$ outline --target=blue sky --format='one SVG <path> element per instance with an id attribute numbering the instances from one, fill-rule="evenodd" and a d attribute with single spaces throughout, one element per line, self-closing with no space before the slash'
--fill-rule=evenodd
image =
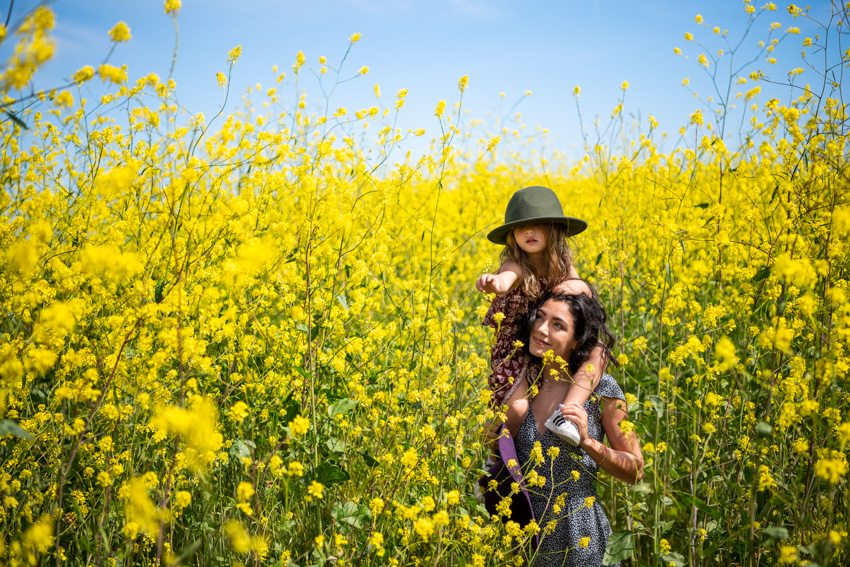
<path id="1" fill-rule="evenodd" d="M 398 125 L 407 128 L 426 128 L 429 137 L 440 132 L 432 110 L 441 98 L 450 105 L 458 100 L 457 79 L 470 75 L 464 105 L 469 117 L 491 122 L 496 115 L 505 115 L 527 90 L 532 92 L 516 108 L 527 128 L 544 127 L 550 131 L 548 146 L 575 155 L 581 140 L 572 89 L 580 84 L 582 112 L 587 126 L 597 114 L 605 121 L 621 95 L 622 81 L 629 81 L 625 112 L 643 118 L 653 113 L 663 131 L 675 134 L 700 104 L 680 83 L 687 76 L 697 92 L 708 94 L 710 82 L 694 61 L 701 50 L 683 37 L 689 31 L 712 51 L 725 46 L 710 28 L 717 25 L 737 41 L 747 23 L 742 0 L 569 1 L 515 0 L 317 0 L 313 2 L 259 0 L 184 0 L 179 16 L 179 47 L 174 73 L 179 101 L 187 110 L 213 116 L 223 98 L 216 84 L 216 71 L 226 71 L 227 51 L 240 44 L 243 53 L 233 72 L 229 111 L 249 85 L 275 86 L 274 64 L 288 75 L 280 88 L 283 99 L 295 100 L 291 68 L 298 50 L 304 51 L 309 65 L 318 70 L 320 55 L 334 65 L 345 53 L 351 33 L 363 34 L 346 61 L 342 77 L 352 76 L 362 65 L 371 68 L 367 75 L 338 86 L 330 107 L 346 106 L 349 110 L 376 105 L 373 85 L 381 85 L 380 106 L 392 105 L 394 94 L 403 87 L 410 91 Z M 107 30 L 122 19 L 132 30 L 132 41 L 118 46 L 109 62 L 116 65 L 127 63 L 131 80 L 152 72 L 167 78 L 175 42 L 174 26 L 159 0 L 56 0 L 50 4 L 57 15 L 57 56 L 36 76 L 36 88 L 55 86 L 83 65 L 99 65 L 110 48 Z M 763 60 L 753 64 L 783 82 L 787 70 L 798 66 L 802 40 L 815 29 L 804 19 L 793 20 L 781 3 L 776 10 L 762 17 L 743 46 L 752 50 L 773 21 L 800 27 L 802 34 L 785 39 L 777 50 L 778 64 L 770 65 Z M 312 101 L 320 94 L 315 79 L 305 77 L 301 84 Z M 88 95 L 98 96 L 107 89 L 96 79 L 87 85 Z M 813 3 L 813 13 L 828 14 L 828 2 Z M 35 3 L 18 1 L 15 5 L 16 15 Z M 692 61 L 674 55 L 674 47 L 681 47 Z M 698 25 L 693 18 L 700 13 L 709 27 Z M 7 58 L 11 43 L 7 40 L 0 53 Z"/>

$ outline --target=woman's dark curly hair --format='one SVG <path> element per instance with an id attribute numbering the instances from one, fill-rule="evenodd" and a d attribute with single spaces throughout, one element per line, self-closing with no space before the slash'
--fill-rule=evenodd
<path id="1" fill-rule="evenodd" d="M 574 335 L 576 342 L 576 346 L 570 355 L 568 363 L 570 373 L 575 374 L 587 360 L 594 349 L 599 345 L 603 348 L 602 359 L 606 365 L 612 363 L 616 366 L 617 362 L 612 355 L 612 348 L 616 341 L 615 335 L 607 328 L 607 314 L 595 291 L 588 285 L 594 297 L 581 294 L 575 295 L 564 295 L 551 292 L 546 292 L 534 303 L 521 321 L 517 336 L 525 343 L 524 349 L 531 357 L 536 358 L 529 351 L 530 334 L 534 327 L 540 309 L 547 301 L 552 300 L 566 303 L 570 310 L 574 324 Z"/>

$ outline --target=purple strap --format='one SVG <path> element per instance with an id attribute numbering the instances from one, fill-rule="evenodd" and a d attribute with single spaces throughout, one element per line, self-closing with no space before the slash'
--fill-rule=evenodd
<path id="1" fill-rule="evenodd" d="M 526 489 L 524 479 L 517 455 L 513 439 L 507 427 L 503 424 L 499 432 L 498 445 L 500 456 L 506 468 L 515 482 L 518 484 L 527 503 L 532 518 L 536 521 L 532 504 Z M 535 533 L 535 546 L 539 545 L 539 537 Z M 514 466 L 509 465 L 513 460 Z"/>

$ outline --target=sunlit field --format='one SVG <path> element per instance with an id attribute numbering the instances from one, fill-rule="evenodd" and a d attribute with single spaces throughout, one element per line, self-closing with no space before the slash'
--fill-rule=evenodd
<path id="1" fill-rule="evenodd" d="M 617 536 L 607 552 L 628 566 L 850 564 L 848 465 L 850 442 L 850 194 L 847 108 L 841 96 L 841 77 L 850 60 L 840 34 L 850 24 L 847 9 L 837 5 L 818 37 L 806 38 L 792 27 L 808 15 L 803 8 L 743 3 L 735 17 L 755 22 L 745 47 L 720 54 L 710 25 L 681 43 L 681 52 L 716 78 L 717 92 L 694 99 L 694 115 L 662 140 L 653 117 L 637 123 L 622 109 L 627 83 L 598 125 L 585 116 L 585 156 L 579 163 L 539 153 L 540 133 L 509 124 L 468 124 L 462 110 L 466 76 L 437 106 L 427 132 L 395 128 L 407 91 L 381 94 L 371 109 L 321 97 L 315 74 L 340 62 L 308 61 L 300 51 L 237 111 L 204 117 L 177 106 L 173 82 L 109 65 L 71 70 L 75 85 L 30 96 L 31 74 L 53 54 L 54 16 L 40 7 L 2 40 L 19 46 L 2 70 L 3 113 L 0 125 L 0 565 L 503 566 L 534 559 L 524 542 L 547 527 L 491 519 L 472 493 L 486 453 L 482 428 L 489 415 L 487 380 L 492 330 L 480 325 L 490 299 L 474 290 L 475 277 L 497 268 L 498 248 L 486 240 L 514 190 L 536 184 L 554 188 L 569 213 L 587 220 L 591 229 L 573 239 L 576 270 L 597 287 L 618 340 L 614 376 L 628 394 L 629 426 L 638 433 L 646 462 L 643 480 L 633 487 L 600 474 L 600 495 Z M 759 66 L 772 56 L 773 38 L 798 45 L 810 67 L 791 72 L 781 99 L 764 96 Z M 724 56 L 756 62 L 729 76 Z M 120 23 L 110 33 L 116 43 L 133 39 Z M 87 88 L 94 82 L 114 85 L 102 99 Z M 180 2 L 167 0 L 164 10 L 178 19 Z M 228 91 L 228 67 L 219 75 L 222 97 Z M 360 80 L 357 69 L 342 69 L 339 77 Z M 407 151 L 424 139 L 425 155 Z"/>

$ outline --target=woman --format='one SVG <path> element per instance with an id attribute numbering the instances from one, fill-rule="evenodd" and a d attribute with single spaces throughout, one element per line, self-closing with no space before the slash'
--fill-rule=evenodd
<path id="1" fill-rule="evenodd" d="M 596 476 L 600 468 L 617 479 L 634 484 L 642 478 L 643 459 L 636 434 L 623 434 L 619 424 L 627 417 L 625 397 L 613 377 L 606 373 L 585 405 L 570 404 L 561 408 L 561 415 L 578 425 L 581 440 L 576 448 L 551 433 L 544 425 L 547 418 L 557 409 L 569 386 L 568 377 L 584 364 L 589 353 L 601 343 L 605 352 L 605 360 L 610 360 L 613 337 L 605 325 L 606 314 L 598 298 L 585 295 L 559 295 L 547 293 L 530 309 L 522 336 L 527 336 L 527 352 L 538 364 L 527 364 L 519 390 L 538 391 L 534 397 L 512 398 L 513 409 L 525 419 L 520 423 L 507 424 L 513 437 L 519 461 L 523 469 L 536 520 L 542 531 L 539 545 L 532 555 L 531 564 L 535 567 L 573 565 L 601 565 L 611 528 L 596 491 Z M 607 435 L 610 449 L 601 442 Z M 543 482 L 533 483 L 535 477 L 543 477 Z M 541 450 L 534 450 L 538 442 Z"/>

